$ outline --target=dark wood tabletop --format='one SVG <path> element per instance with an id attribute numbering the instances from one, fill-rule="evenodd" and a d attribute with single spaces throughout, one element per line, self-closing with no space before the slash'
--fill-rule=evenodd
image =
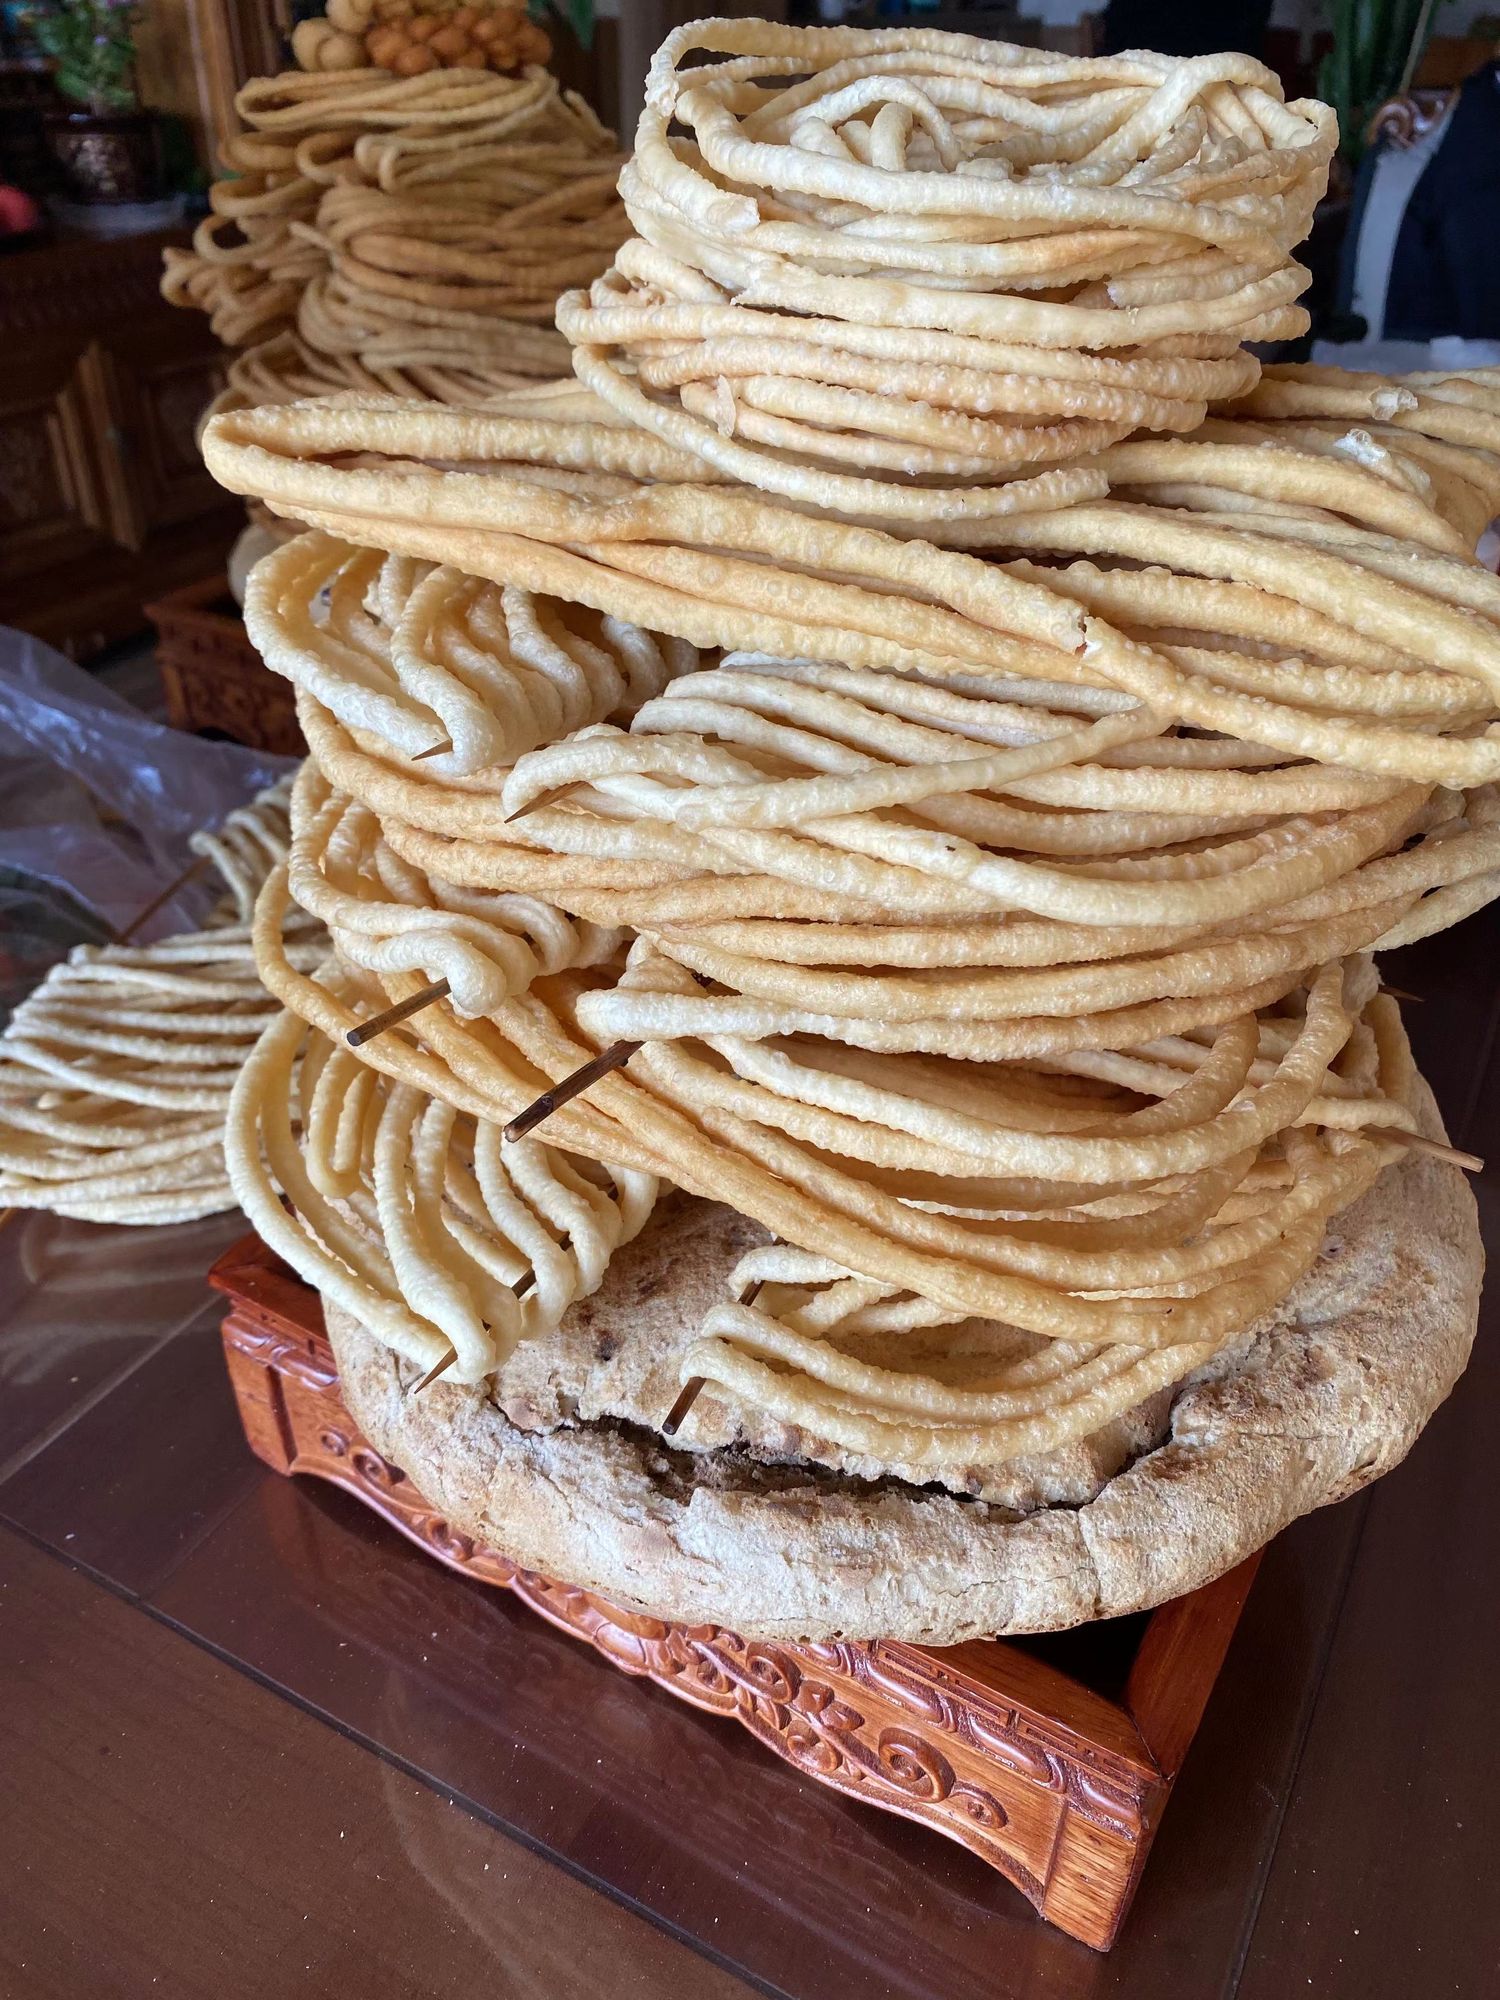
<path id="1" fill-rule="evenodd" d="M 1500 1287 L 1493 1288 L 1470 1371 L 1403 1466 L 1364 1496 L 1299 1522 L 1270 1549 L 1116 1949 L 1103 1958 L 1044 1926 L 1008 1884 L 939 1836 L 805 1783 L 736 1728 L 627 1678 L 508 1598 L 444 1571 L 340 1492 L 275 1477 L 242 1444 L 203 1274 L 244 1225 L 235 1216 L 166 1230 L 105 1229 L 32 1215 L 0 1232 L 0 1988 L 5 2000 L 370 1995 L 720 2000 L 762 1992 L 800 2000 L 1093 2000 L 1093 1996 L 1242 2000 L 1483 2000 L 1500 1990 L 1500 1734 L 1500 1534 L 1495 1413 L 1500 1404 Z M 1493 913 L 1384 962 L 1387 979 L 1425 997 L 1406 1017 L 1457 1144 L 1500 1155 L 1500 920 Z M 1500 1160 L 1475 1186 L 1488 1239 L 1500 1241 Z"/>

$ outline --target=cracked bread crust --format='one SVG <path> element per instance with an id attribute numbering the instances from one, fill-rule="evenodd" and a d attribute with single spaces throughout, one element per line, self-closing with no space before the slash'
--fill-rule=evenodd
<path id="1" fill-rule="evenodd" d="M 892 1638 L 939 1646 L 983 1636 L 1056 1629 L 1155 1606 L 1228 1570 L 1300 1515 L 1353 1493 L 1399 1462 L 1461 1373 L 1474 1337 L 1483 1259 L 1473 1198 L 1457 1169 L 1410 1154 L 1332 1225 L 1319 1262 L 1276 1312 L 1170 1394 L 1167 1408 L 1130 1413 L 1134 1430 L 1092 1468 L 1075 1466 L 1060 1482 L 1083 1480 L 1082 1500 L 1024 1505 L 1019 1486 L 1000 1502 L 777 1456 L 769 1438 L 754 1452 L 701 1439 L 697 1450 L 676 1450 L 619 1409 L 659 1396 L 655 1378 L 627 1393 L 607 1373 L 620 1356 L 647 1376 L 659 1363 L 628 1358 L 644 1313 L 694 1331 L 709 1270 L 754 1239 L 720 1223 L 718 1258 L 698 1264 L 647 1233 L 614 1261 L 602 1290 L 569 1317 L 594 1361 L 558 1396 L 534 1355 L 489 1394 L 440 1382 L 412 1397 L 415 1372 L 335 1307 L 326 1315 L 349 1409 L 368 1438 L 462 1531 L 526 1567 L 595 1592 L 618 1605 L 680 1623 L 726 1625 L 748 1639 Z M 1422 1085 L 1422 1122 L 1437 1136 L 1442 1126 Z M 1027 1480 L 1037 1498 L 1046 1469 Z"/>
<path id="2" fill-rule="evenodd" d="M 589 1299 L 579 1301 L 552 1333 L 521 1344 L 504 1363 L 490 1393 L 505 1415 L 523 1431 L 554 1430 L 567 1423 L 615 1420 L 654 1432 L 681 1388 L 681 1360 L 709 1309 L 729 1295 L 733 1267 L 752 1245 L 768 1240 L 763 1229 L 721 1205 L 671 1193 L 659 1204 L 648 1233 L 616 1254 L 605 1285 Z M 734 1445 L 744 1458 L 806 1470 L 810 1464 L 866 1481 L 895 1479 L 916 1487 L 936 1486 L 994 1503 L 1016 1517 L 1046 1505 L 1081 1505 L 1095 1497 L 1106 1480 L 1165 1436 L 1172 1392 L 1166 1389 L 1069 1445 L 1000 1462 L 923 1468 L 869 1458 L 774 1416 L 711 1383 L 698 1396 L 673 1445 L 701 1457 Z M 928 1335 L 918 1332 L 860 1336 L 859 1357 L 895 1367 Z M 940 1330 L 944 1341 L 993 1342 L 994 1330 L 972 1321 Z"/>

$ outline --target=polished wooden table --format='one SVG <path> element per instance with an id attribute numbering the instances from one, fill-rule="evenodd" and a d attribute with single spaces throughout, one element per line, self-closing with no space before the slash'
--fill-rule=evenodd
<path id="1" fill-rule="evenodd" d="M 1046 1928 L 1005 1882 L 940 1837 L 804 1784 L 735 1729 L 630 1681 L 517 1605 L 441 1570 L 336 1491 L 278 1479 L 243 1447 L 202 1274 L 244 1225 L 235 1216 L 173 1230 L 106 1230 L 30 1217 L 0 1233 L 0 1992 L 6 2000 L 498 1994 L 508 2000 L 726 2000 L 761 1992 L 802 2000 L 1089 2000 L 1104 1994 L 1170 2000 L 1486 1999 L 1500 1989 L 1500 1736 L 1494 1721 L 1500 1651 L 1500 1281 L 1470 1371 L 1403 1467 L 1361 1498 L 1298 1523 L 1269 1551 L 1118 1945 L 1106 1959 Z M 1484 918 L 1385 962 L 1390 981 L 1429 997 L 1407 1017 L 1458 1144 L 1500 1155 L 1500 920 Z M 1500 1245 L 1500 1158 L 1477 1188 L 1490 1243 Z"/>

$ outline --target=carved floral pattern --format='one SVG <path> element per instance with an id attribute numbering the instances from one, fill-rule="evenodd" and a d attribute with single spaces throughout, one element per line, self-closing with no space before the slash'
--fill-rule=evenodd
<path id="1" fill-rule="evenodd" d="M 233 1340 L 234 1351 L 263 1367 L 294 1379 L 315 1390 L 337 1389 L 337 1373 L 329 1350 L 324 1346 L 321 1356 L 306 1340 L 237 1314 Z M 347 1449 L 346 1435 L 358 1436 L 345 1418 L 342 1423 L 330 1428 L 329 1436 L 342 1438 L 342 1449 Z M 342 1418 L 342 1407 L 334 1397 L 337 1414 Z M 338 1457 L 342 1452 L 329 1445 L 331 1454 Z"/>
<path id="2" fill-rule="evenodd" d="M 0 517 L 13 526 L 42 519 L 59 512 L 59 495 L 51 451 L 41 422 L 27 423 L 11 419 L 0 432 Z"/>

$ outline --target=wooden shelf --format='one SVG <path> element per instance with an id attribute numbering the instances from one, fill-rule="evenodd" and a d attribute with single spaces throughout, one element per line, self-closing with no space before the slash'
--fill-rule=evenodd
<path id="1" fill-rule="evenodd" d="M 219 569 L 243 521 L 243 508 L 212 481 L 197 452 L 196 423 L 218 387 L 223 355 L 201 315 L 169 307 L 158 292 L 163 247 L 187 240 L 183 232 L 153 232 L 113 240 L 69 236 L 7 254 L 0 264 L 0 349 L 7 361 L 0 387 L 0 622 L 22 628 L 78 658 L 146 630 L 145 600 Z"/>

